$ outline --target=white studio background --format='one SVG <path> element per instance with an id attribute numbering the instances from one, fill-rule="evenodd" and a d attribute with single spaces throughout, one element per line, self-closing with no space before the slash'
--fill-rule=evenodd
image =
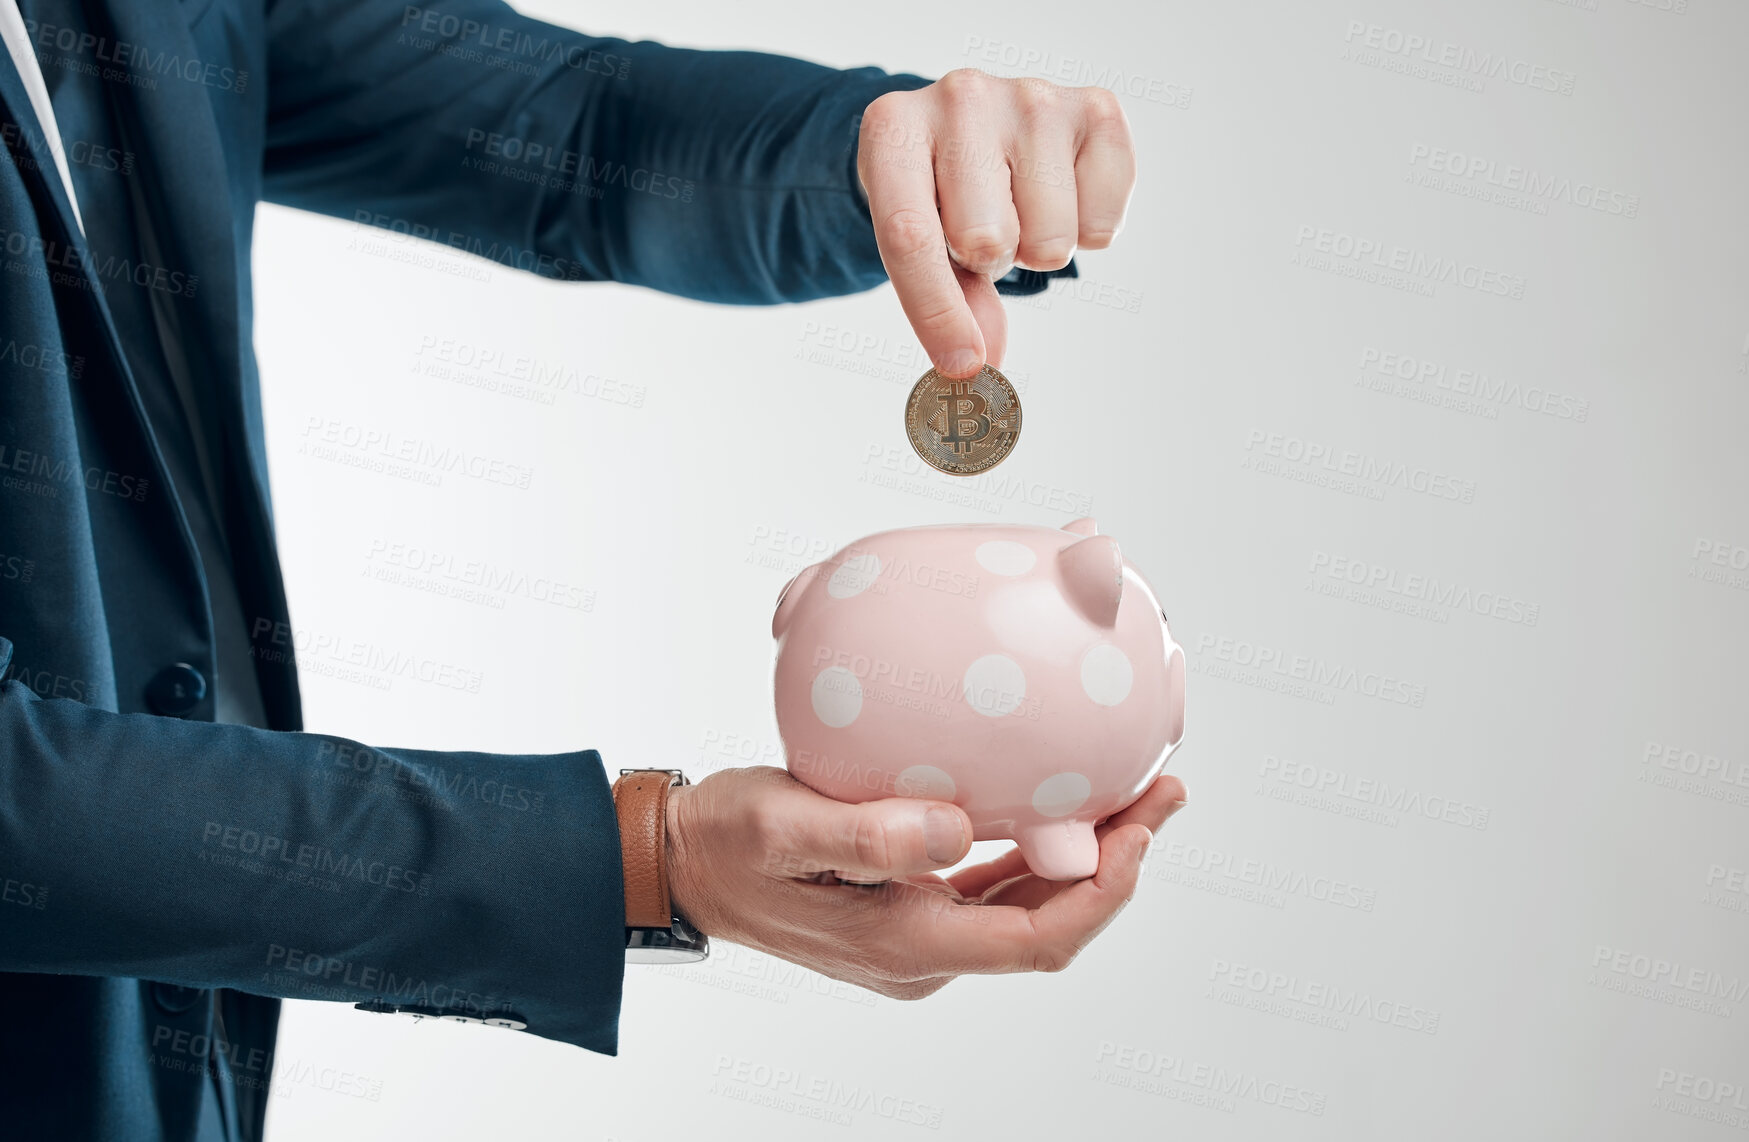
<path id="1" fill-rule="evenodd" d="M 978 482 L 920 472 L 901 432 L 902 398 L 926 366 L 889 288 L 801 307 L 717 308 L 612 285 L 560 285 L 331 220 L 264 207 L 257 227 L 257 323 L 277 512 L 311 728 L 385 746 L 532 751 L 600 748 L 609 766 L 781 764 L 770 698 L 770 610 L 788 575 L 863 534 L 927 522 L 1098 519 L 1158 590 L 1192 665 L 1186 742 L 1173 761 L 1192 802 L 1161 834 L 1130 908 L 1062 975 L 964 978 L 921 1004 L 889 1002 L 728 945 L 696 968 L 628 968 L 618 1059 L 515 1033 L 355 1013 L 348 1004 L 288 1003 L 274 1139 L 719 1139 L 1177 1137 L 1204 1139 L 1726 1138 L 1749 1121 L 1749 703 L 1749 461 L 1749 150 L 1749 7 L 1729 0 L 1488 0 L 1479 3 L 997 4 L 544 3 L 525 10 L 594 32 L 939 75 L 960 65 L 1123 85 L 1141 177 L 1119 244 L 1080 256 L 1081 280 L 1012 306 L 1007 372 L 1022 386 L 1027 430 L 1014 457 Z M 333 423 L 468 449 L 530 472 L 525 489 L 449 472 L 434 485 L 367 470 L 320 440 Z M 483 387 L 490 353 L 588 377 L 542 403 Z M 449 597 L 431 561 L 480 562 L 567 589 Z M 361 645 L 435 665 L 430 681 L 350 666 L 323 648 Z M 1309 683 L 1285 669 L 1298 655 L 1317 661 Z"/>

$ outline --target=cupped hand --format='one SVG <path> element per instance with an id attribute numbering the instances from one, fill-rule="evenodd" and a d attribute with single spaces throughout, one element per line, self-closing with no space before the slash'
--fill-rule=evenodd
<path id="1" fill-rule="evenodd" d="M 970 376 L 985 362 L 998 366 L 1005 350 L 1006 320 L 992 282 L 1016 265 L 1035 270 L 1061 269 L 1078 250 L 1108 247 L 1121 228 L 1136 176 L 1133 140 L 1116 95 L 1101 87 L 1062 87 L 1037 78 L 997 78 L 970 68 L 950 72 L 925 88 L 884 94 L 866 107 L 859 131 L 858 175 L 869 205 L 880 255 L 907 317 L 936 369 L 951 377 Z"/>
<path id="2" fill-rule="evenodd" d="M 963 869 L 946 878 L 930 874 L 908 878 L 912 881 L 966 902 L 982 905 L 1009 905 L 1037 909 L 1077 882 L 1052 881 L 1033 875 L 1016 847 L 996 859 Z M 1104 865 L 1105 839 L 1109 833 L 1126 825 L 1141 824 L 1150 831 L 1143 852 L 1151 844 L 1153 833 L 1188 802 L 1183 783 L 1174 775 L 1160 775 L 1138 800 L 1097 826 L 1095 832 L 1101 843 L 1101 869 Z"/>
<path id="3" fill-rule="evenodd" d="M 952 803 L 895 797 L 851 805 L 823 797 L 774 766 L 723 770 L 669 793 L 667 825 L 670 890 L 674 908 L 707 935 L 759 950 L 892 998 L 920 1000 L 960 975 L 1064 970 L 1132 897 L 1153 833 L 1185 800 L 1182 782 L 1163 776 L 1137 802 L 1099 826 L 1100 864 L 1094 877 L 1070 883 L 1045 882 L 1027 873 L 1017 850 L 944 879 L 936 874 L 963 859 L 971 844 L 970 818 Z M 885 882 L 856 886 L 840 880 Z"/>

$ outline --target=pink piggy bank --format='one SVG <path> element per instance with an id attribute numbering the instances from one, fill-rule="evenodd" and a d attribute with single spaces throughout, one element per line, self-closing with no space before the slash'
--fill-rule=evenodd
<path id="1" fill-rule="evenodd" d="M 976 840 L 1012 838 L 1034 874 L 1057 882 L 1092 876 L 1099 862 L 1095 825 L 1138 799 L 1183 737 L 1185 663 L 1153 591 L 1110 539 L 1085 518 L 1063 527 L 997 524 L 924 526 L 877 533 L 796 574 L 780 595 L 774 617 L 776 715 L 791 774 L 812 788 L 845 803 L 898 795 L 952 801 L 969 813 Z"/>

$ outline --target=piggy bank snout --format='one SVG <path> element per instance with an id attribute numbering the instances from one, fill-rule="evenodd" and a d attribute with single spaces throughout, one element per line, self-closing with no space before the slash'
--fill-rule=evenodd
<path id="1" fill-rule="evenodd" d="M 1176 747 L 1182 740 L 1185 720 L 1185 690 L 1187 669 L 1182 648 L 1169 642 L 1169 647 L 1166 672 L 1166 688 L 1165 699 L 1168 722 L 1168 750 Z"/>

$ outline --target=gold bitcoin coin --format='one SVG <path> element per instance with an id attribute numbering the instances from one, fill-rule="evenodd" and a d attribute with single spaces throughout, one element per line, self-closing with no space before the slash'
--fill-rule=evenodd
<path id="1" fill-rule="evenodd" d="M 916 383 L 906 404 L 906 433 L 915 451 L 926 463 L 948 475 L 972 476 L 993 468 L 1012 452 L 1021 429 L 1021 406 L 1013 386 L 999 371 L 987 364 L 974 376 L 962 379 L 946 378 L 932 368 Z"/>

